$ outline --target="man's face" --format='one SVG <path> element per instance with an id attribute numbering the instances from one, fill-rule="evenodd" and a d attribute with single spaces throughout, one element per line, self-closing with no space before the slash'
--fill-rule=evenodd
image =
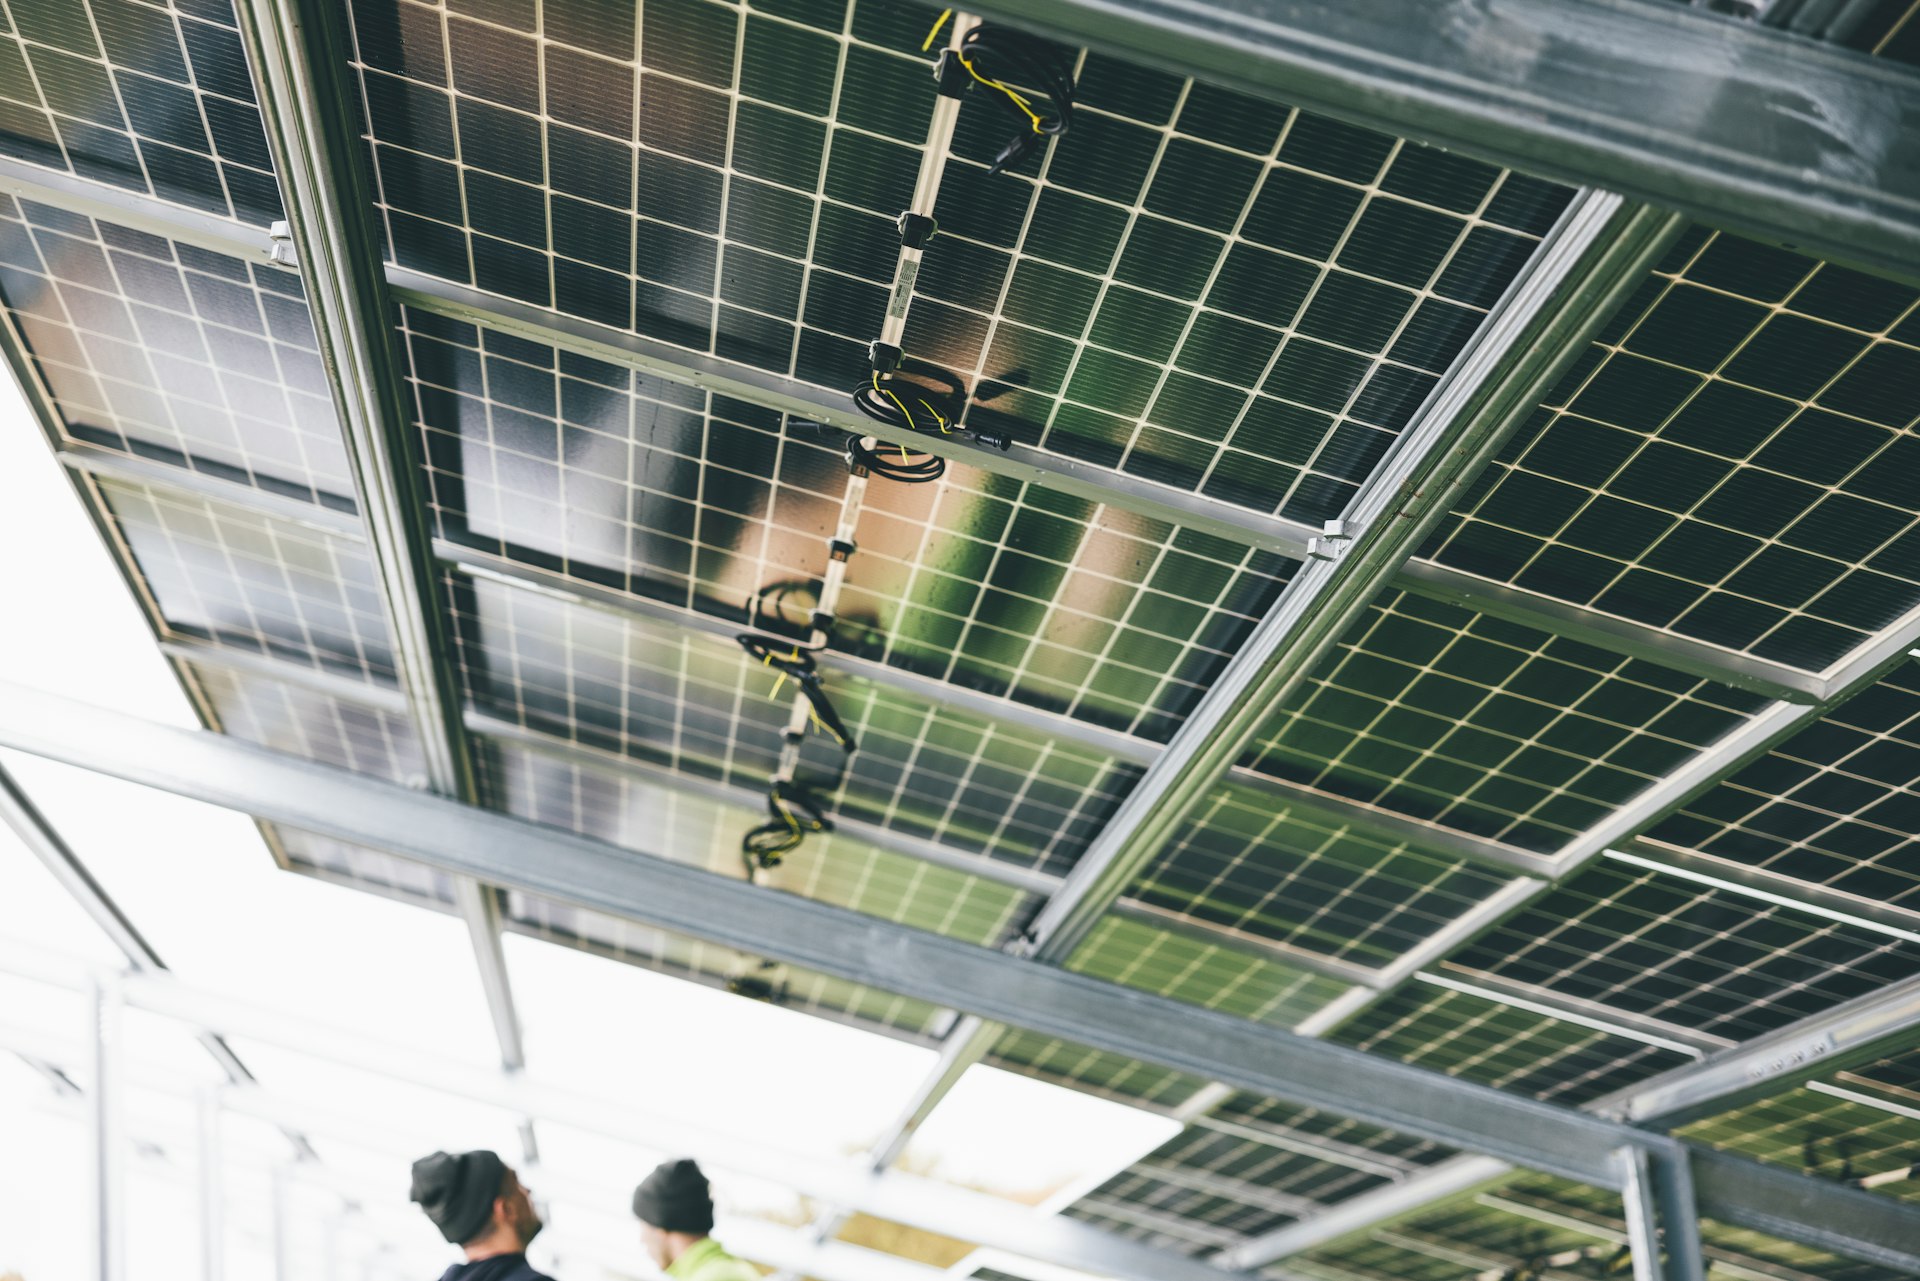
<path id="1" fill-rule="evenodd" d="M 509 1170 L 506 1175 L 497 1208 L 523 1248 L 530 1244 L 544 1226 L 532 1203 L 529 1190 L 522 1185 L 515 1171 Z"/>
<path id="2" fill-rule="evenodd" d="M 664 1269 L 672 1262 L 668 1255 L 666 1233 L 661 1229 L 642 1221 L 640 1225 L 640 1233 L 643 1250 L 656 1267 Z"/>

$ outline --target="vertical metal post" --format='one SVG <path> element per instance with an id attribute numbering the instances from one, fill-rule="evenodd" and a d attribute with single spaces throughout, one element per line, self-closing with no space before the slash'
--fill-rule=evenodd
<path id="1" fill-rule="evenodd" d="M 1631 1146 L 1618 1149 L 1615 1154 L 1624 1174 L 1622 1196 L 1630 1249 L 1634 1281 L 1663 1281 L 1659 1238 L 1652 1187 L 1650 1164 L 1644 1149 Z"/>
<path id="2" fill-rule="evenodd" d="M 1697 1204 L 1688 1151 L 1681 1143 L 1670 1140 L 1663 1144 L 1664 1151 L 1654 1167 L 1653 1192 L 1664 1233 L 1666 1281 L 1705 1281 L 1706 1269 L 1699 1227 Z"/>
<path id="3" fill-rule="evenodd" d="M 276 1164 L 272 1171 L 270 1184 L 273 1263 L 273 1281 L 291 1281 L 291 1252 L 288 1198 L 289 1194 L 289 1180 L 283 1166 Z"/>
<path id="4" fill-rule="evenodd" d="M 202 1281 L 223 1281 L 225 1233 L 224 1218 L 224 1154 L 222 1130 L 222 1108 L 217 1090 L 209 1089 L 200 1092 L 196 1100 L 198 1189 L 200 1218 Z"/>
<path id="5" fill-rule="evenodd" d="M 111 978 L 95 978 L 88 991 L 89 1037 L 93 1086 L 89 1110 L 89 1149 L 92 1177 L 94 1275 L 98 1281 L 123 1281 L 125 1270 L 123 1226 L 125 1221 L 121 1069 L 124 1048 L 122 1042 L 122 1002 L 117 984 Z"/>

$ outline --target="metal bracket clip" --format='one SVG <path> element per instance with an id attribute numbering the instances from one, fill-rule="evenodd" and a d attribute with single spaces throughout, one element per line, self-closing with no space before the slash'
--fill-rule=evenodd
<path id="1" fill-rule="evenodd" d="M 1345 520 L 1335 518 L 1324 521 L 1321 535 L 1310 538 L 1308 545 L 1308 555 L 1312 558 L 1327 561 L 1338 561 L 1351 545 L 1352 535 Z"/>

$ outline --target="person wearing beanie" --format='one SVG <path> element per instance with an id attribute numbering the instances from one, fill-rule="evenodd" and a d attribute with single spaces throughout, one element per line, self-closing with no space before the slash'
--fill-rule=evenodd
<path id="1" fill-rule="evenodd" d="M 527 1264 L 524 1251 L 543 1225 L 515 1171 L 489 1150 L 478 1150 L 459 1154 L 436 1152 L 413 1163 L 410 1195 L 449 1243 L 462 1247 L 466 1262 L 450 1266 L 440 1281 L 553 1281 Z"/>
<path id="2" fill-rule="evenodd" d="M 709 1183 L 694 1160 L 682 1158 L 661 1163 L 636 1187 L 632 1201 L 633 1212 L 640 1221 L 642 1246 L 653 1263 L 676 1281 L 759 1281 L 760 1273 L 753 1266 L 729 1254 L 711 1237 L 714 1209 Z"/>

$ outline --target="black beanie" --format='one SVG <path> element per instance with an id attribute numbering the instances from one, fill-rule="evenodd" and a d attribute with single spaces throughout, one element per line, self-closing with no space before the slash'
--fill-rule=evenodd
<path id="1" fill-rule="evenodd" d="M 410 1199 L 419 1204 L 447 1241 L 460 1246 L 478 1236 L 490 1217 L 494 1202 L 500 1197 L 507 1167 L 493 1151 L 478 1150 L 456 1155 L 440 1151 L 413 1162 Z"/>
<path id="2" fill-rule="evenodd" d="M 633 1213 L 643 1222 L 665 1231 L 705 1237 L 712 1230 L 714 1209 L 707 1180 L 694 1160 L 684 1158 L 664 1162 L 653 1170 L 636 1188 L 632 1200 Z"/>

